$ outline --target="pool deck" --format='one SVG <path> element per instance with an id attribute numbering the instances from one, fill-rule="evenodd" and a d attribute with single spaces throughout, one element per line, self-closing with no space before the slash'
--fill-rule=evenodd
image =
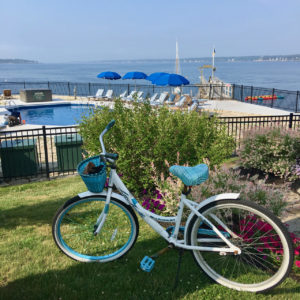
<path id="1" fill-rule="evenodd" d="M 207 100 L 202 106 L 202 111 L 214 112 L 221 116 L 231 117 L 242 116 L 253 116 L 284 115 L 288 115 L 290 112 L 286 110 L 277 109 L 259 105 L 241 102 L 234 100 Z M 65 96 L 55 95 L 55 98 L 50 102 L 41 102 L 27 103 L 20 100 L 18 96 L 15 96 L 14 99 L 7 100 L 3 100 L 4 105 L 0 105 L 0 124 L 4 124 L 4 115 L 11 113 L 6 109 L 15 107 L 24 106 L 28 107 L 32 106 L 36 106 L 64 104 L 92 104 L 96 106 L 107 106 L 110 108 L 114 108 L 114 101 L 109 101 L 89 100 L 85 97 L 77 97 L 76 101 L 73 96 Z M 0 131 L 13 131 L 25 129 L 40 129 L 42 125 L 24 124 L 12 127 L 0 125 Z M 45 127 L 60 127 L 62 126 L 49 125 Z M 130 107 L 130 102 L 128 102 L 128 107 Z"/>

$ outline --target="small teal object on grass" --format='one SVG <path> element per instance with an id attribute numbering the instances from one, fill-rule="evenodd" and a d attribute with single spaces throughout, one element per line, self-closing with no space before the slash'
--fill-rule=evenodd
<path id="1" fill-rule="evenodd" d="M 88 158 L 80 163 L 79 164 L 77 168 L 78 172 L 80 175 L 86 186 L 89 191 L 95 193 L 99 193 L 103 191 L 105 185 L 106 179 L 106 167 L 105 162 L 101 161 L 100 156 L 96 156 Z M 101 165 L 102 163 L 103 167 L 102 169 L 99 173 L 93 174 L 83 174 L 85 168 L 89 162 L 92 162 L 97 167 Z"/>
<path id="2" fill-rule="evenodd" d="M 145 256 L 142 261 L 141 260 L 140 266 L 143 271 L 149 272 L 153 269 L 155 262 L 153 259 L 147 256 Z"/>

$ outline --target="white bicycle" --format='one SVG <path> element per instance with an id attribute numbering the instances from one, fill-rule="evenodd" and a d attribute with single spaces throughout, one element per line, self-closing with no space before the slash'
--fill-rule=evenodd
<path id="1" fill-rule="evenodd" d="M 204 182 L 208 177 L 208 168 L 204 163 L 193 167 L 177 166 L 171 166 L 170 172 L 181 179 L 184 184 L 177 215 L 173 217 L 167 217 L 155 214 L 143 208 L 126 187 L 118 175 L 116 169 L 117 153 L 107 153 L 103 141 L 103 135 L 115 124 L 113 119 L 99 136 L 102 149 L 100 156 L 92 158 L 95 163 L 104 165 L 102 170 L 104 181 L 106 177 L 106 168 L 110 166 L 109 181 L 107 189 L 100 192 L 86 191 L 67 201 L 57 212 L 54 218 L 52 229 L 54 240 L 62 252 L 71 258 L 83 262 L 108 262 L 119 258 L 126 254 L 135 244 L 139 231 L 139 225 L 136 213 L 168 242 L 169 247 L 191 250 L 196 263 L 207 275 L 220 284 L 230 288 L 242 291 L 258 292 L 265 291 L 274 287 L 280 283 L 288 276 L 293 264 L 293 249 L 290 237 L 285 227 L 280 220 L 267 210 L 251 202 L 239 199 L 239 194 L 233 193 L 220 194 L 209 198 L 199 204 L 188 199 L 190 187 Z M 146 271 L 150 271 L 154 264 L 154 256 L 142 259 L 141 268 Z M 184 208 L 189 209 L 190 213 L 183 227 L 182 218 Z M 164 222 L 172 224 L 167 229 L 159 224 Z M 101 183 L 103 189 L 103 178 Z"/>

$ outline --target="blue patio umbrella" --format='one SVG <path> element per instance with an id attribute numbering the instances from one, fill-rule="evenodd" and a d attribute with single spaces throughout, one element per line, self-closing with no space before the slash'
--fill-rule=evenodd
<path id="1" fill-rule="evenodd" d="M 132 71 L 134 72 L 129 72 L 125 74 L 122 78 L 123 79 L 135 79 L 133 80 L 140 79 L 146 79 L 147 77 L 147 75 L 145 73 L 137 71 Z M 135 82 L 135 90 L 136 88 L 136 80 Z"/>
<path id="2" fill-rule="evenodd" d="M 156 72 L 151 74 L 145 79 L 151 81 L 153 84 L 153 80 L 154 81 L 161 76 L 164 75 L 169 74 L 165 72 Z"/>
<path id="3" fill-rule="evenodd" d="M 166 74 L 158 77 L 154 80 L 153 81 L 152 80 L 153 84 L 161 86 L 177 86 L 186 85 L 190 83 L 186 78 L 180 75 L 176 74 Z"/>
<path id="4" fill-rule="evenodd" d="M 122 78 L 123 79 L 146 79 L 147 77 L 147 75 L 145 73 L 137 71 L 132 71 L 134 72 L 129 72 L 125 74 Z"/>
<path id="5" fill-rule="evenodd" d="M 97 75 L 98 78 L 101 78 L 111 80 L 116 80 L 121 78 L 121 77 L 118 73 L 109 71 L 105 71 Z"/>
<path id="6" fill-rule="evenodd" d="M 97 75 L 97 78 L 101 78 L 109 80 L 117 80 L 121 78 L 121 77 L 118 73 L 110 71 L 105 71 Z M 108 88 L 110 89 L 110 83 Z"/>

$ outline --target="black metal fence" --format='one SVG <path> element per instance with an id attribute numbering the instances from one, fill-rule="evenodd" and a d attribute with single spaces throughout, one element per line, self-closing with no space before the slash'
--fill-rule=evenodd
<path id="1" fill-rule="evenodd" d="M 185 86 L 181 87 L 181 92 L 195 97 L 207 99 L 233 99 L 249 103 L 296 112 L 300 112 L 300 91 L 292 91 L 258 87 L 222 83 L 220 84 L 198 84 Z M 112 89 L 115 96 L 119 95 L 125 91 L 129 93 L 134 90 L 143 91 L 145 97 L 149 97 L 153 94 L 168 90 L 172 90 L 174 88 L 157 86 L 150 84 L 146 85 L 136 84 L 121 84 L 113 82 L 111 83 L 85 83 L 63 82 L 27 82 L 0 82 L 0 90 L 9 89 L 11 90 L 13 94 L 19 94 L 19 91 L 23 89 L 51 89 L 53 94 L 60 95 L 74 95 L 75 92 L 77 96 L 91 96 L 95 95 L 98 89 Z M 252 97 L 269 95 L 271 99 L 270 100 L 266 99 L 265 100 L 259 99 L 256 100 Z M 248 96 L 250 99 L 246 100 Z"/>
<path id="2" fill-rule="evenodd" d="M 294 91 L 282 90 L 269 88 L 253 87 L 253 86 L 235 85 L 235 84 L 232 86 L 233 92 L 232 98 L 244 102 L 254 104 L 291 111 L 296 112 L 300 112 L 300 91 Z M 264 99 L 258 96 L 264 96 L 269 95 L 268 99 Z"/>
<path id="3" fill-rule="evenodd" d="M 115 96 L 122 94 L 125 90 L 129 95 L 132 90 L 143 91 L 145 97 L 150 97 L 155 93 L 159 93 L 165 91 L 172 91 L 173 87 L 157 86 L 150 84 L 119 84 L 114 82 L 110 83 L 83 83 L 61 82 L 27 82 L 0 82 L 0 90 L 9 89 L 11 90 L 12 94 L 19 94 L 20 90 L 27 89 L 51 89 L 53 94 L 60 95 L 66 95 L 71 96 L 75 94 L 78 96 L 91 96 L 95 95 L 98 89 L 103 89 L 105 90 L 112 89 Z M 217 99 L 232 98 L 231 85 L 214 85 L 190 85 L 181 87 L 181 93 L 188 94 L 194 97 Z"/>
<path id="4" fill-rule="evenodd" d="M 72 174 L 76 173 L 76 165 L 88 155 L 82 149 L 83 142 L 81 137 L 78 133 L 78 127 L 74 126 L 66 127 L 53 127 L 49 128 L 44 126 L 40 129 L 12 131 L 0 132 L 0 138 L 1 142 L 0 147 L 1 160 L 0 175 L 0 180 L 8 180 L 20 178 L 52 178 L 58 176 Z M 219 118 L 221 124 L 226 126 L 228 135 L 231 135 L 236 140 L 236 150 L 240 147 L 240 142 L 248 130 L 255 130 L 262 127 L 273 126 L 288 128 L 292 130 L 300 130 L 300 115 L 296 115 L 292 114 L 281 116 L 222 117 Z"/>

